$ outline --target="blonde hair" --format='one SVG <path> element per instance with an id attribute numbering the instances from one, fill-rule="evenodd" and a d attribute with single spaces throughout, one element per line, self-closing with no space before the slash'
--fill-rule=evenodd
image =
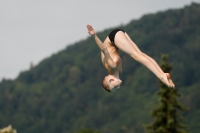
<path id="1" fill-rule="evenodd" d="M 106 82 L 105 78 L 104 78 L 101 83 L 102 86 L 106 91 L 111 92 L 109 88 L 109 86 Z"/>

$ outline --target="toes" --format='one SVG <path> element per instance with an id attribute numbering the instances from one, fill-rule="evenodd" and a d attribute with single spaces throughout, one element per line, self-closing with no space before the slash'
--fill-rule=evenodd
<path id="1" fill-rule="evenodd" d="M 172 80 L 171 81 L 171 77 L 169 73 L 165 73 L 161 79 L 161 80 L 164 84 L 170 88 L 175 88 L 175 86 Z"/>
<path id="2" fill-rule="evenodd" d="M 171 77 L 169 73 L 166 73 L 168 79 L 171 79 Z"/>
<path id="3" fill-rule="evenodd" d="M 169 73 L 167 73 L 167 77 L 170 85 L 167 87 L 171 88 L 175 88 L 175 86 L 172 80 L 171 81 L 171 77 Z"/>

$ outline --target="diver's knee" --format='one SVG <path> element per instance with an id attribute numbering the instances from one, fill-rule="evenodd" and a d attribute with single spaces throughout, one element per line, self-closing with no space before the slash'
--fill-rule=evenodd
<path id="1" fill-rule="evenodd" d="M 141 55 L 139 55 L 141 54 L 137 52 L 137 53 L 131 55 L 132 58 L 137 61 L 139 60 Z"/>
<path id="2" fill-rule="evenodd" d="M 139 61 L 145 56 L 145 54 L 141 52 L 138 52 L 130 56 L 134 59 L 134 60 Z"/>

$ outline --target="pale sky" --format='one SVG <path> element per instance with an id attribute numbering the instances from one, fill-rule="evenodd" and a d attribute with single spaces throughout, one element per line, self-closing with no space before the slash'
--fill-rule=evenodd
<path id="1" fill-rule="evenodd" d="M 200 3 L 200 0 L 125 0 L 56 0 L 0 0 L 0 82 L 2 78 L 11 79 L 15 79 L 19 74 L 22 71 L 28 70 L 31 62 L 36 65 L 45 58 L 50 56 L 54 53 L 56 53 L 65 48 L 66 46 L 87 38 L 90 35 L 87 33 L 86 24 L 91 24 L 97 32 L 102 31 L 107 28 L 118 26 L 122 24 L 126 24 L 134 19 L 138 19 L 143 15 L 160 11 L 164 11 L 168 9 L 178 9 L 195 2 Z"/>

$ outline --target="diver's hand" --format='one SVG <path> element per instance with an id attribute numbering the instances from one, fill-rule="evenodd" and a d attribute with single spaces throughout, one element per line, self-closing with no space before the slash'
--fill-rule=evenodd
<path id="1" fill-rule="evenodd" d="M 87 25 L 88 33 L 91 35 L 95 35 L 96 34 L 92 26 L 91 25 Z"/>

